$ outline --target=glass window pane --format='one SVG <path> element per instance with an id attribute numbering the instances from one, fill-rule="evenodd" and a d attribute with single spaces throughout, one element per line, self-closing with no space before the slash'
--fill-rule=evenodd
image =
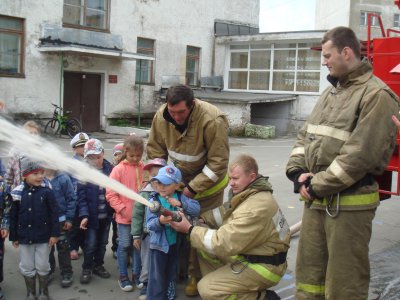
<path id="1" fill-rule="evenodd" d="M 106 5 L 107 1 L 105 0 L 87 0 L 87 8 L 102 10 L 104 11 L 107 10 L 107 6 Z"/>
<path id="2" fill-rule="evenodd" d="M 248 62 L 248 53 L 246 52 L 238 52 L 236 53 L 231 53 L 230 68 L 247 68 Z"/>
<path id="3" fill-rule="evenodd" d="M 296 48 L 296 44 L 294 43 L 285 44 L 283 43 L 278 43 L 274 44 L 274 46 L 276 49 L 287 48 Z"/>
<path id="4" fill-rule="evenodd" d="M 239 35 L 239 27 L 238 25 L 228 24 L 229 35 Z"/>
<path id="5" fill-rule="evenodd" d="M 103 11 L 94 10 L 90 9 L 86 9 L 86 26 L 99 28 L 104 29 L 106 28 L 106 23 L 105 12 Z"/>
<path id="6" fill-rule="evenodd" d="M 81 8 L 79 7 L 64 5 L 63 14 L 63 22 L 66 23 L 71 24 L 80 25 L 81 13 Z"/>
<path id="7" fill-rule="evenodd" d="M 274 69 L 285 70 L 293 70 L 295 69 L 296 55 L 296 51 L 294 50 L 277 50 L 275 51 L 274 52 Z"/>
<path id="8" fill-rule="evenodd" d="M 275 72 L 274 71 L 273 76 L 272 85 L 273 83 L 272 89 L 275 91 L 294 91 L 294 72 Z"/>
<path id="9" fill-rule="evenodd" d="M 319 51 L 309 50 L 298 50 L 298 56 L 297 69 L 300 70 L 320 70 L 321 64 L 321 54 Z"/>
<path id="10" fill-rule="evenodd" d="M 22 21 L 17 19 L 2 17 L 0 17 L 0 28 L 3 29 L 20 30 L 24 29 L 22 27 Z"/>
<path id="11" fill-rule="evenodd" d="M 249 79 L 249 89 L 252 90 L 268 90 L 269 88 L 269 72 L 250 72 Z"/>
<path id="12" fill-rule="evenodd" d="M 360 15 L 360 25 L 366 25 L 367 23 L 366 13 L 365 12 L 361 12 Z"/>
<path id="13" fill-rule="evenodd" d="M 251 51 L 250 56 L 250 69 L 269 69 L 271 60 L 270 59 L 271 55 L 271 51 Z"/>
<path id="14" fill-rule="evenodd" d="M 248 49 L 249 47 L 249 45 L 232 45 L 231 44 L 230 49 Z"/>
<path id="15" fill-rule="evenodd" d="M 145 51 L 145 49 L 147 49 L 146 54 L 149 52 L 153 52 L 154 44 L 154 40 L 142 38 L 138 38 L 137 41 L 137 49 L 138 53 L 143 53 L 138 51 Z"/>
<path id="16" fill-rule="evenodd" d="M 200 48 L 194 47 L 192 47 L 188 46 L 187 49 L 187 55 L 194 56 L 199 56 L 200 50 Z"/>
<path id="17" fill-rule="evenodd" d="M 186 76 L 187 84 L 192 85 L 197 85 L 198 81 L 198 60 L 187 58 L 186 65 Z"/>
<path id="18" fill-rule="evenodd" d="M 8 34 L 4 33 L 0 33 L 0 73 L 15 74 L 21 72 L 20 68 L 21 50 L 20 45 L 20 41 L 21 37 L 18 35 Z"/>
<path id="19" fill-rule="evenodd" d="M 81 1 L 83 0 L 64 0 L 64 4 L 69 4 L 79 6 L 81 6 Z"/>
<path id="20" fill-rule="evenodd" d="M 229 72 L 229 83 L 228 88 L 231 89 L 247 89 L 247 72 L 238 72 L 233 71 Z"/>
<path id="21" fill-rule="evenodd" d="M 270 49 L 271 47 L 271 45 L 269 44 L 253 44 L 252 46 L 251 44 L 251 49 Z"/>
<path id="22" fill-rule="evenodd" d="M 319 82 L 320 76 L 319 72 L 297 72 L 296 87 L 297 92 L 298 91 L 311 92 L 318 92 L 319 90 Z"/>
<path id="23" fill-rule="evenodd" d="M 136 82 L 141 83 L 152 83 L 152 61 L 142 60 L 137 60 L 136 65 Z"/>

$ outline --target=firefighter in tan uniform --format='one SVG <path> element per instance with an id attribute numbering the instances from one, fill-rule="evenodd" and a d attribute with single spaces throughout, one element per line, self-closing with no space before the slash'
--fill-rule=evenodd
<path id="1" fill-rule="evenodd" d="M 346 27 L 337 27 L 327 32 L 322 41 L 323 65 L 327 66 L 330 73 L 327 79 L 333 84 L 324 91 L 307 121 L 299 132 L 287 166 L 287 176 L 294 182 L 295 192 L 301 193 L 301 199 L 305 201 L 296 266 L 296 299 L 367 299 L 370 275 L 368 252 L 374 214 L 379 203 L 378 186 L 373 176 L 382 173 L 389 160 L 395 145 L 396 128 L 391 119 L 392 115 L 398 115 L 399 108 L 397 96 L 379 79 L 373 76 L 370 64 L 360 60 L 360 46 L 359 41 L 352 30 Z"/>
<path id="2" fill-rule="evenodd" d="M 157 112 L 153 120 L 147 146 L 147 155 L 149 159 L 159 158 L 170 159 L 175 166 L 181 170 L 184 184 L 183 194 L 199 201 L 202 213 L 222 205 L 224 189 L 228 182 L 227 171 L 229 156 L 228 129 L 228 123 L 224 114 L 212 105 L 194 98 L 191 88 L 183 84 L 169 87 L 166 97 L 166 102 Z M 196 259 L 192 257 L 192 264 L 189 268 L 190 280 L 184 292 L 189 296 L 197 295 L 197 280 L 201 276 L 197 270 Z"/>
<path id="3" fill-rule="evenodd" d="M 198 287 L 201 298 L 206 300 L 237 299 L 277 299 L 272 297 L 273 291 L 265 291 L 278 283 L 285 272 L 287 266 L 286 259 L 290 238 L 289 227 L 277 203 L 272 196 L 272 188 L 266 177 L 258 175 L 258 167 L 256 161 L 249 155 L 240 155 L 230 165 L 228 170 L 232 196 L 226 208 L 217 208 L 205 214 L 204 219 L 206 226 L 193 226 L 185 219 L 181 222 L 172 224 L 175 230 L 189 234 L 192 246 L 197 249 L 200 260 L 200 266 L 203 277 L 199 283 Z M 220 212 L 224 212 L 222 216 L 218 216 Z"/>

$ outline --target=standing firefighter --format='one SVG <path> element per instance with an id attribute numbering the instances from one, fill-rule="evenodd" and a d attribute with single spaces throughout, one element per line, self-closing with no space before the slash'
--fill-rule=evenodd
<path id="1" fill-rule="evenodd" d="M 153 120 L 147 147 L 147 154 L 150 159 L 159 158 L 170 159 L 175 167 L 181 170 L 184 184 L 183 194 L 188 197 L 199 201 L 202 213 L 222 205 L 224 189 L 228 183 L 227 170 L 229 155 L 228 132 L 228 123 L 224 114 L 212 105 L 194 98 L 192 90 L 186 85 L 177 85 L 169 88 L 166 97 L 166 102 L 157 112 Z M 185 292 L 189 297 L 198 294 L 196 285 L 200 275 L 192 267 L 190 274 L 191 278 Z M 195 258 L 191 259 L 195 264 Z"/>
<path id="2" fill-rule="evenodd" d="M 287 177 L 294 182 L 295 192 L 300 194 L 305 203 L 296 266 L 297 291 L 296 299 L 367 299 L 370 275 L 368 252 L 373 220 L 379 201 L 378 186 L 373 176 L 382 173 L 393 151 L 395 144 L 396 128 L 391 119 L 391 115 L 397 115 L 399 109 L 396 95 L 381 81 L 373 75 L 370 63 L 360 60 L 360 43 L 351 28 L 337 27 L 327 32 L 323 37 L 322 44 L 323 65 L 327 66 L 329 70 L 328 80 L 332 85 L 324 91 L 307 121 L 299 132 L 287 166 Z"/>

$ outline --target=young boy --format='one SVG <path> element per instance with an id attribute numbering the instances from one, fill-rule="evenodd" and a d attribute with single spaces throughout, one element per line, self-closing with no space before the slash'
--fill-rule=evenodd
<path id="1" fill-rule="evenodd" d="M 76 208 L 76 195 L 70 178 L 67 174 L 51 169 L 45 169 L 45 176 L 50 182 L 57 202 L 59 207 L 60 237 L 56 245 L 58 254 L 59 267 L 61 271 L 61 287 L 68 287 L 72 285 L 72 268 L 69 247 L 69 243 L 67 237 L 67 232 L 72 228 L 73 220 L 75 216 Z M 49 262 L 51 267 L 51 274 L 54 273 L 56 264 L 54 255 L 55 247 L 52 247 L 49 258 Z"/>
<path id="2" fill-rule="evenodd" d="M 83 249 L 84 243 L 84 238 L 85 234 L 80 228 L 80 222 L 78 209 L 76 209 L 75 216 L 73 220 L 73 224 L 72 228 L 68 231 L 67 236 L 70 246 L 70 256 L 71 260 L 76 260 L 80 258 L 78 253 L 79 247 Z M 84 147 L 85 143 L 89 140 L 89 136 L 84 132 L 80 132 L 75 135 L 70 141 L 70 145 L 73 151 L 73 158 L 82 161 L 84 160 Z M 70 177 L 76 194 L 76 189 L 77 181 L 74 177 Z"/>
<path id="3" fill-rule="evenodd" d="M 25 283 L 27 288 L 27 300 L 32 300 L 36 299 L 36 274 L 39 278 L 39 299 L 44 300 L 49 300 L 48 283 L 48 278 L 50 270 L 49 257 L 51 247 L 57 243 L 60 234 L 58 216 L 58 205 L 53 193 L 49 186 L 47 181 L 44 181 L 44 168 L 35 162 L 24 156 L 20 158 L 23 183 L 12 190 L 11 194 L 13 199 L 9 217 L 10 223 L 10 234 L 9 238 L 15 248 L 19 248 L 20 262 L 19 264 L 20 270 L 25 279 Z"/>
<path id="4" fill-rule="evenodd" d="M 149 278 L 147 292 L 147 298 L 152 300 L 163 299 L 167 299 L 167 294 L 169 282 L 175 281 L 178 262 L 178 250 L 176 245 L 177 233 L 170 225 L 172 218 L 154 214 L 147 207 L 147 227 L 150 232 L 150 257 Z M 158 175 L 152 178 L 157 192 L 151 195 L 150 202 L 158 201 L 163 207 L 169 210 L 175 211 L 179 210 L 192 217 L 197 217 L 200 212 L 200 206 L 198 202 L 178 192 L 182 178 L 180 170 L 173 166 L 168 166 L 162 168 L 158 171 Z"/>
<path id="5" fill-rule="evenodd" d="M 145 300 L 147 291 L 148 279 L 148 272 L 149 250 L 149 232 L 146 226 L 146 212 L 146 207 L 139 202 L 135 202 L 132 216 L 131 233 L 133 240 L 133 246 L 138 250 L 140 250 L 141 259 L 142 263 L 142 268 L 139 280 L 143 283 L 143 287 L 140 291 L 139 300 Z M 156 158 L 147 163 L 144 167 L 144 171 L 148 171 L 150 177 L 155 177 L 158 173 L 159 169 L 167 165 L 167 163 L 164 159 Z M 152 182 L 147 182 L 147 183 L 141 191 L 140 195 L 146 199 L 150 199 L 150 194 L 156 192 L 151 183 Z"/>
<path id="6" fill-rule="evenodd" d="M 89 283 L 91 279 L 92 272 L 102 278 L 110 278 L 110 273 L 104 267 L 104 257 L 106 250 L 106 246 L 108 242 L 109 231 L 113 213 L 111 208 L 106 200 L 105 193 L 105 189 L 99 186 L 89 183 L 84 184 L 79 182 L 77 186 L 77 193 L 79 209 L 79 215 L 82 219 L 79 227 L 85 231 L 84 260 L 82 266 L 83 269 L 81 274 L 80 281 L 83 285 Z M 111 163 L 104 158 L 104 149 L 102 143 L 97 139 L 90 139 L 85 143 L 84 154 L 85 160 L 92 166 L 107 176 L 111 173 L 113 167 Z"/>

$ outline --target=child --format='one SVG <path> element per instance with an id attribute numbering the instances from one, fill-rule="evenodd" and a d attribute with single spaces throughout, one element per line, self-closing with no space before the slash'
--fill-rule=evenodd
<path id="1" fill-rule="evenodd" d="M 172 217 L 159 216 L 150 212 L 149 208 L 147 208 L 147 227 L 150 232 L 150 258 L 149 277 L 147 293 L 147 298 L 154 300 L 167 298 L 168 284 L 175 281 L 178 263 L 178 253 L 176 244 L 177 232 L 168 224 L 172 221 Z M 156 191 L 150 198 L 150 202 L 158 201 L 164 208 L 174 211 L 180 210 L 192 217 L 197 217 L 200 212 L 200 206 L 198 202 L 185 196 L 177 191 L 180 185 L 182 178 L 180 170 L 173 166 L 169 165 L 160 169 L 157 176 L 153 177 Z"/>
<path id="2" fill-rule="evenodd" d="M 81 274 L 80 281 L 83 285 L 91 281 L 92 272 L 102 278 L 110 278 L 110 273 L 104 267 L 104 257 L 106 250 L 106 246 L 108 242 L 109 231 L 112 217 L 112 210 L 108 204 L 105 197 L 105 189 L 99 186 L 89 183 L 84 184 L 79 182 L 77 186 L 77 193 L 79 209 L 79 215 L 82 219 L 80 226 L 81 229 L 85 230 L 85 244 L 83 249 L 84 259 L 82 266 L 83 269 Z M 111 172 L 113 167 L 111 163 L 104 159 L 104 149 L 102 143 L 96 139 L 89 139 L 86 143 L 84 149 L 84 158 L 91 166 L 97 169 L 108 177 Z"/>
<path id="3" fill-rule="evenodd" d="M 79 259 L 78 251 L 80 246 L 83 250 L 84 242 L 84 238 L 85 234 L 80 228 L 80 223 L 78 207 L 76 208 L 75 216 L 73 220 L 73 225 L 71 229 L 67 233 L 68 240 L 70 245 L 70 256 L 71 260 L 75 260 Z M 73 151 L 73 158 L 82 161 L 84 160 L 84 147 L 85 143 L 89 140 L 89 136 L 85 132 L 80 132 L 75 135 L 70 141 L 70 145 Z M 74 177 L 70 177 L 74 188 L 75 194 L 77 190 L 76 184 L 77 186 L 77 181 Z"/>
<path id="4" fill-rule="evenodd" d="M 146 298 L 148 279 L 148 272 L 149 250 L 149 232 L 146 226 L 145 206 L 139 202 L 135 202 L 132 217 L 131 233 L 133 240 L 133 245 L 135 249 L 140 250 L 141 257 L 142 267 L 139 280 L 143 283 L 143 287 L 140 291 L 139 300 L 145 300 Z M 160 168 L 167 165 L 166 161 L 160 158 L 156 158 L 147 163 L 144 167 L 144 171 L 149 171 L 149 176 L 153 177 L 157 175 Z M 151 193 L 156 192 L 151 183 L 152 182 L 147 182 L 144 188 L 141 190 L 140 195 L 146 199 L 149 199 Z"/>
<path id="5" fill-rule="evenodd" d="M 118 237 L 117 224 L 115 220 L 115 218 L 113 218 L 112 223 L 112 245 L 111 249 L 113 253 L 113 258 L 117 258 L 118 241 Z M 115 145 L 113 149 L 113 164 L 114 166 L 118 165 L 123 158 L 124 151 L 123 150 L 123 143 L 118 143 L 120 144 Z"/>
<path id="6" fill-rule="evenodd" d="M 132 213 L 134 201 L 111 190 L 107 188 L 107 199 L 115 212 L 119 238 L 117 254 L 117 258 L 119 270 L 119 286 L 124 291 L 133 291 L 132 281 L 129 279 L 127 267 L 128 261 L 128 253 L 131 252 L 133 260 L 132 267 L 132 276 L 138 286 L 140 283 L 138 278 L 140 274 L 140 254 L 138 250 L 134 249 L 131 245 L 132 238 L 130 234 Z M 123 145 L 124 149 L 124 155 L 125 159 L 120 162 L 113 170 L 110 176 L 111 178 L 120 182 L 137 193 L 141 186 L 143 175 L 143 164 L 141 160 L 144 149 L 144 143 L 141 137 L 134 135 L 130 135 L 125 140 Z"/>
<path id="7" fill-rule="evenodd" d="M 0 237 L 0 282 L 2 282 L 4 278 L 3 266 L 4 256 L 4 242 L 8 235 L 9 231 L 9 220 L 4 216 L 9 215 L 10 209 L 12 204 L 12 200 L 10 196 L 9 191 L 2 177 L 0 180 L 0 220 L 1 224 Z M 0 300 L 4 300 L 4 296 L 0 287 Z"/>
<path id="8" fill-rule="evenodd" d="M 37 163 L 24 156 L 20 158 L 23 183 L 12 190 L 11 194 L 13 199 L 9 217 L 10 223 L 10 234 L 9 238 L 15 248 L 19 248 L 20 261 L 19 266 L 21 272 L 25 279 L 25 283 L 27 288 L 27 300 L 34 300 L 36 296 L 36 274 L 39 278 L 39 299 L 44 300 L 49 300 L 48 283 L 48 278 L 50 270 L 49 257 L 51 247 L 56 244 L 60 235 L 58 217 L 58 205 L 53 193 L 49 186 L 48 182 L 44 180 L 44 168 Z"/>
<path id="9" fill-rule="evenodd" d="M 67 174 L 51 169 L 45 169 L 45 177 L 50 181 L 55 197 L 59 207 L 60 237 L 57 243 L 57 247 L 59 267 L 61 271 L 61 287 L 68 287 L 72 285 L 72 268 L 69 247 L 69 243 L 67 237 L 67 232 L 72 228 L 73 220 L 75 216 L 76 208 L 76 195 L 70 178 Z M 52 247 L 49 258 L 49 262 L 51 267 L 51 273 L 53 274 L 55 270 L 55 256 L 54 258 L 55 247 Z"/>

